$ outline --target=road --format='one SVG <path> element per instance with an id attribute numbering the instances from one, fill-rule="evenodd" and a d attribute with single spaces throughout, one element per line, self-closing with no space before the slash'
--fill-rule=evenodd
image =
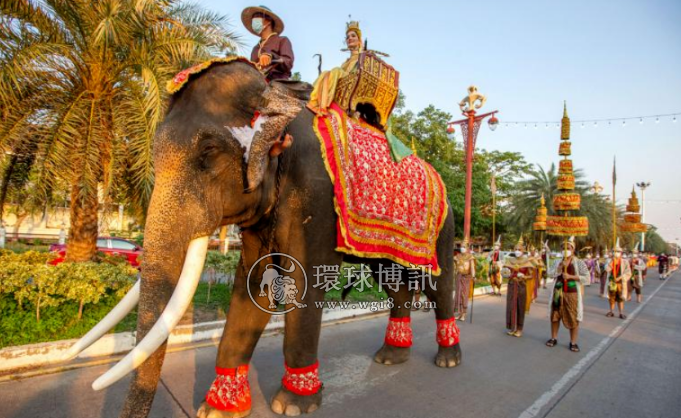
<path id="1" fill-rule="evenodd" d="M 657 273 L 650 269 L 643 304 L 627 303 L 628 319 L 606 318 L 607 301 L 598 297 L 596 285 L 586 288 L 584 321 L 580 333 L 580 353 L 569 352 L 567 330 L 561 329 L 557 347 L 547 348 L 543 343 L 550 337 L 547 313 L 547 291 L 542 291 L 526 320 L 524 336 L 520 339 L 506 335 L 504 327 L 505 298 L 485 297 L 475 300 L 474 323 L 460 324 L 464 363 L 453 369 L 441 369 L 432 364 L 436 348 L 434 335 L 435 325 L 432 313 L 419 312 L 413 316 L 414 344 L 410 361 L 402 365 L 386 366 L 373 363 L 372 355 L 381 344 L 387 320 L 386 315 L 323 327 L 320 349 L 321 379 L 325 383 L 323 407 L 309 417 L 349 418 L 354 417 L 551 417 L 680 417 L 681 411 L 681 272 L 666 281 L 658 280 Z M 9 418 L 32 417 L 117 417 L 125 396 L 127 381 L 120 382 L 104 392 L 93 392 L 89 385 L 111 365 L 102 365 L 0 384 L 0 416 Z M 167 356 L 151 417 L 193 417 L 214 377 L 215 345 L 172 353 Z M 282 335 L 274 335 L 261 339 L 251 366 L 250 380 L 253 400 L 253 417 L 277 417 L 269 410 L 268 401 L 278 389 L 283 372 Z"/>

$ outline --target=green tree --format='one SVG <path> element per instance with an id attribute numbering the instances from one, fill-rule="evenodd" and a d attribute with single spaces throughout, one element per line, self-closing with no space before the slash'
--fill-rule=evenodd
<path id="1" fill-rule="evenodd" d="M 530 234 L 542 193 L 545 197 L 549 215 L 555 214 L 551 204 L 553 197 L 558 193 L 556 168 L 553 163 L 548 171 L 539 166 L 535 169 L 531 170 L 528 177 L 515 184 L 506 209 L 506 228 L 516 235 Z M 575 170 L 575 191 L 581 195 L 582 202 L 580 211 L 572 212 L 572 215 L 589 217 L 589 233 L 587 237 L 581 240 L 584 245 L 599 246 L 607 246 L 611 242 L 612 230 L 612 212 L 611 203 L 604 195 L 592 193 L 589 184 L 584 178 L 584 173 L 580 170 Z M 559 239 L 553 239 L 554 243 L 558 243 Z M 617 208 L 619 214 L 622 208 Z"/>
<path id="2" fill-rule="evenodd" d="M 36 149 L 30 177 L 34 193 L 40 198 L 46 195 L 61 178 L 67 183 L 70 197 L 71 226 L 67 254 L 72 261 L 90 260 L 96 252 L 98 193 L 106 199 L 115 193 L 123 194 L 142 214 L 149 200 L 153 186 L 152 143 L 156 128 L 164 113 L 166 95 L 164 85 L 179 70 L 217 55 L 233 52 L 238 46 L 238 39 L 227 29 L 225 16 L 206 11 L 194 4 L 176 1 L 126 0 L 103 0 L 94 2 L 83 0 L 0 0 L 0 150 L 12 149 L 30 134 Z"/>
<path id="3" fill-rule="evenodd" d="M 431 105 L 417 113 L 408 110 L 404 111 L 405 98 L 401 93 L 398 100 L 399 104 L 391 120 L 393 132 L 407 145 L 411 146 L 413 142 L 419 156 L 432 165 L 440 174 L 447 189 L 448 197 L 451 204 L 455 220 L 457 236 L 462 237 L 463 233 L 464 206 L 465 198 L 465 155 L 462 143 L 450 139 L 446 132 L 448 122 L 452 120 L 452 115 Z M 490 184 L 492 174 L 497 176 L 498 195 L 503 202 L 513 188 L 512 186 L 515 180 L 526 173 L 531 167 L 519 153 L 493 151 L 489 152 L 483 150 L 476 152 L 473 167 L 471 218 L 471 235 L 481 241 L 491 240 L 492 216 L 492 199 Z"/>

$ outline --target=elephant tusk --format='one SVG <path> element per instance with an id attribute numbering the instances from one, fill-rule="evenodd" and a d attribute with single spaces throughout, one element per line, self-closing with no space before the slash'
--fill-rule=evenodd
<path id="1" fill-rule="evenodd" d="M 138 280 L 128 292 L 114 308 L 95 326 L 84 336 L 80 339 L 61 356 L 61 361 L 67 361 L 72 359 L 98 340 L 111 329 L 119 323 L 126 315 L 132 311 L 139 301 L 140 293 L 140 280 Z"/>
<path id="2" fill-rule="evenodd" d="M 101 390 L 116 382 L 138 367 L 145 361 L 165 342 L 172 331 L 179 322 L 192 300 L 202 273 L 208 247 L 208 236 L 194 239 L 189 244 L 180 278 L 174 291 L 164 311 L 142 341 L 118 363 L 95 381 L 92 385 L 93 390 Z"/>

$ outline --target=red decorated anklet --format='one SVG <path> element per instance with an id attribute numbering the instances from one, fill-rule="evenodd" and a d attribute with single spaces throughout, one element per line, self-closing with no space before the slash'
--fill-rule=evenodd
<path id="1" fill-rule="evenodd" d="M 459 343 L 459 330 L 455 318 L 451 318 L 446 320 L 436 320 L 437 324 L 437 329 L 436 336 L 437 342 L 440 346 L 447 347 L 453 346 Z"/>
<path id="2" fill-rule="evenodd" d="M 322 386 L 322 384 L 319 378 L 319 363 L 317 360 L 315 363 L 309 366 L 301 368 L 292 368 L 285 364 L 285 373 L 282 379 L 282 384 L 286 389 L 295 394 L 305 396 L 316 394 Z"/>
<path id="3" fill-rule="evenodd" d="M 231 412 L 243 412 L 251 409 L 251 399 L 250 388 L 248 380 L 248 365 L 243 365 L 236 368 L 220 368 L 216 367 L 216 372 L 217 376 L 206 396 L 206 402 L 212 407 L 222 411 Z"/>
<path id="4" fill-rule="evenodd" d="M 385 344 L 397 347 L 411 347 L 413 340 L 413 335 L 411 325 L 410 317 L 398 318 L 394 318 L 390 317 L 385 336 Z"/>

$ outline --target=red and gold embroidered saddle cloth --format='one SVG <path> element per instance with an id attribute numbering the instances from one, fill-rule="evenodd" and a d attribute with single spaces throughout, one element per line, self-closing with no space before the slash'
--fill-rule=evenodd
<path id="1" fill-rule="evenodd" d="M 379 130 L 364 123 L 350 118 L 333 102 L 326 116 L 315 116 L 314 129 L 319 139 L 326 167 L 334 186 L 335 197 L 334 202 L 338 216 L 337 251 L 368 258 L 387 258 L 406 267 L 431 265 L 434 276 L 440 274 L 436 251 L 436 242 L 447 213 L 446 189 L 439 175 L 432 166 L 412 154 L 397 163 L 393 161 L 385 134 Z"/>

